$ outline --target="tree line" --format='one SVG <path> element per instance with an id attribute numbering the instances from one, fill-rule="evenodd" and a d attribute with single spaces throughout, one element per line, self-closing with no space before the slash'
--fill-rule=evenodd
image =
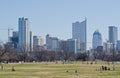
<path id="1" fill-rule="evenodd" d="M 90 52 L 78 53 L 75 54 L 75 53 L 67 51 L 59 51 L 57 52 L 44 50 L 35 52 L 29 52 L 26 50 L 21 51 L 23 52 L 19 52 L 8 44 L 2 44 L 4 45 L 0 45 L 0 62 L 6 61 L 11 62 L 17 62 L 21 61 L 28 62 L 39 61 L 37 62 L 46 61 L 73 61 L 78 60 L 85 61 L 89 61 L 91 57 L 90 54 Z M 120 61 L 120 55 L 119 53 L 115 54 L 117 53 L 111 54 L 106 54 L 106 52 L 95 52 L 97 53 L 93 53 L 94 58 L 93 56 L 94 61 L 96 59 L 98 59 L 104 61 Z"/>

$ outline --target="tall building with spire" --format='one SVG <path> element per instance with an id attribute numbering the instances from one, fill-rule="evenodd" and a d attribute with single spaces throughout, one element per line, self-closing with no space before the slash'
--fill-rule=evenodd
<path id="1" fill-rule="evenodd" d="M 77 39 L 77 52 L 85 52 L 86 50 L 86 41 L 87 43 L 86 34 L 87 36 L 86 32 L 87 34 L 86 28 L 86 24 L 87 20 L 85 19 L 84 21 L 80 22 L 76 21 L 78 22 L 72 23 L 72 37 L 73 39 Z"/>
<path id="2" fill-rule="evenodd" d="M 97 29 L 93 34 L 92 45 L 93 49 L 95 49 L 99 46 L 102 46 L 102 38 L 101 34 Z"/>
<path id="3" fill-rule="evenodd" d="M 19 45 L 19 51 L 23 50 L 24 48 L 24 51 L 30 51 L 30 36 L 29 23 L 28 18 L 22 17 L 23 18 L 19 18 L 18 21 L 18 28 L 19 40 L 18 39 Z"/>

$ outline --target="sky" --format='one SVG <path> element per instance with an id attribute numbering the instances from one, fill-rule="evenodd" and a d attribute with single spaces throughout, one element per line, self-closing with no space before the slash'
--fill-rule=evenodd
<path id="1" fill-rule="evenodd" d="M 100 30 L 98 31 L 102 34 L 102 38 L 104 42 L 107 38 L 108 40 L 108 26 L 114 26 L 118 27 L 118 33 L 120 32 L 120 28 L 119 30 L 120 24 L 120 0 L 0 0 L 0 41 L 2 41 L 4 42 L 8 40 L 8 34 L 7 30 L 2 30 L 4 29 L 11 28 L 15 29 L 10 31 L 12 35 L 12 31 L 18 31 L 18 18 L 23 17 L 23 16 L 28 18 L 31 31 L 35 34 L 33 35 L 41 36 L 45 39 L 46 34 L 50 34 L 50 36 L 55 37 L 57 37 L 61 39 L 68 39 L 72 38 L 72 23 L 78 21 L 80 22 L 87 18 L 87 39 L 88 45 L 91 45 L 92 39 L 93 34 L 95 30 Z"/>

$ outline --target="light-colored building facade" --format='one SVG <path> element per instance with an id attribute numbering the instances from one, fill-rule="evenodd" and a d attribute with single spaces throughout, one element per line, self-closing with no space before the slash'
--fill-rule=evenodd
<path id="1" fill-rule="evenodd" d="M 113 26 L 109 26 L 109 42 L 115 45 L 117 44 L 118 36 L 118 31 L 117 27 Z"/>
<path id="2" fill-rule="evenodd" d="M 33 52 L 33 34 L 31 30 L 30 33 L 30 52 Z"/>
<path id="3" fill-rule="evenodd" d="M 76 48 L 78 48 L 78 51 L 85 52 L 86 50 L 86 43 L 87 41 L 86 34 L 87 36 L 86 32 L 87 34 L 86 28 L 86 24 L 87 20 L 85 19 L 84 21 L 80 22 L 78 22 L 78 21 L 72 24 L 72 37 L 73 39 L 77 39 L 78 41 L 78 43 L 76 44 L 80 45 Z"/>
<path id="4" fill-rule="evenodd" d="M 46 36 L 46 46 L 48 51 L 58 51 L 59 49 L 59 39 L 56 37 L 50 37 L 48 33 Z"/>
<path id="5" fill-rule="evenodd" d="M 40 36 L 33 36 L 33 50 L 36 51 L 41 51 L 44 44 L 43 38 Z"/>
<path id="6" fill-rule="evenodd" d="M 113 44 L 109 42 L 104 42 L 103 45 L 103 50 L 104 52 L 109 54 L 110 53 L 111 53 L 113 48 Z"/>

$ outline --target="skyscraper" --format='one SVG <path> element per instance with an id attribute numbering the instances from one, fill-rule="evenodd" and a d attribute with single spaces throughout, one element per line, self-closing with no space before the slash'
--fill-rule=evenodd
<path id="1" fill-rule="evenodd" d="M 120 54 L 120 40 L 118 40 L 117 43 L 117 50 Z"/>
<path id="2" fill-rule="evenodd" d="M 58 51 L 59 47 L 59 39 L 56 37 L 50 37 L 48 33 L 46 36 L 46 42 L 47 50 L 52 51 Z"/>
<path id="3" fill-rule="evenodd" d="M 68 51 L 68 47 L 67 42 L 66 40 L 60 40 L 59 43 L 59 49 L 62 51 Z"/>
<path id="4" fill-rule="evenodd" d="M 18 29 L 19 37 L 19 42 L 18 40 L 19 44 L 19 51 L 22 51 L 20 49 L 24 48 L 25 51 L 29 51 L 30 49 L 30 34 L 28 22 L 28 18 L 22 17 L 23 18 L 19 18 L 18 23 L 18 27 L 19 25 Z"/>
<path id="5" fill-rule="evenodd" d="M 46 44 L 47 50 L 49 50 L 50 51 L 52 47 L 51 44 L 52 46 L 52 39 L 49 35 L 48 33 L 46 36 Z"/>
<path id="6" fill-rule="evenodd" d="M 86 41 L 87 43 L 86 36 L 86 20 L 87 22 L 86 18 L 84 21 L 80 22 L 78 22 L 78 21 L 72 24 L 72 37 L 73 39 L 77 39 L 77 41 L 78 43 L 76 44 L 81 46 L 77 46 L 77 50 L 79 51 L 83 51 L 81 52 L 86 51 Z"/>
<path id="7" fill-rule="evenodd" d="M 67 41 L 68 51 L 74 53 L 76 53 L 77 49 L 76 44 L 76 39 L 68 39 Z"/>
<path id="8" fill-rule="evenodd" d="M 13 34 L 11 38 L 10 37 L 10 42 L 11 42 L 13 47 L 16 49 L 18 48 L 18 31 L 13 31 Z"/>
<path id="9" fill-rule="evenodd" d="M 31 30 L 30 32 L 30 52 L 34 51 L 33 50 L 33 34 Z"/>
<path id="10" fill-rule="evenodd" d="M 92 45 L 93 49 L 96 49 L 98 46 L 102 46 L 102 39 L 101 34 L 97 29 L 93 34 Z"/>
<path id="11" fill-rule="evenodd" d="M 77 46 L 76 48 L 77 44 L 76 45 L 77 41 L 76 39 L 68 39 L 66 40 L 61 40 L 59 43 L 59 50 L 62 51 L 67 51 L 73 53 L 77 53 Z"/>
<path id="12" fill-rule="evenodd" d="M 56 52 L 57 50 L 58 52 L 59 46 L 59 39 L 56 37 L 52 37 L 52 45 L 50 46 L 52 46 L 51 50 Z"/>
<path id="13" fill-rule="evenodd" d="M 118 32 L 117 27 L 113 26 L 109 26 L 109 42 L 116 45 L 118 38 Z"/>
<path id="14" fill-rule="evenodd" d="M 34 36 L 33 39 L 33 50 L 36 51 L 41 51 L 41 48 L 44 44 L 43 38 L 40 36 Z"/>

